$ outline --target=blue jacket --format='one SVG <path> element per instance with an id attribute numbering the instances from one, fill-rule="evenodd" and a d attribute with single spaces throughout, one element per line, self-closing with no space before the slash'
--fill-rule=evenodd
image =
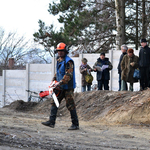
<path id="1" fill-rule="evenodd" d="M 65 61 L 59 62 L 57 60 L 57 66 L 56 75 L 56 79 L 58 82 L 63 79 L 63 78 L 65 74 L 65 68 L 68 62 L 71 61 L 72 61 L 74 65 L 74 62 L 71 58 L 66 55 L 66 56 L 64 60 Z M 67 90 L 68 89 L 74 89 L 76 87 L 75 78 L 75 66 L 73 69 L 73 78 L 67 83 L 69 84 L 61 85 L 62 88 Z"/>

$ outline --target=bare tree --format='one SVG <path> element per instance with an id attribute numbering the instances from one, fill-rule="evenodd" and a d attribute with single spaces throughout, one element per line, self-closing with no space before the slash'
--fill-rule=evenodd
<path id="1" fill-rule="evenodd" d="M 30 47 L 28 45 L 29 41 L 25 41 L 25 39 L 22 35 L 22 37 L 17 37 L 17 35 L 18 34 L 9 32 L 6 36 L 4 31 L 2 31 L 0 45 L 0 56 L 1 62 L 0 62 L 4 67 L 5 68 L 6 68 L 8 64 L 9 58 L 14 58 L 16 62 L 22 59 L 23 59 L 23 58 L 29 51 Z"/>
<path id="2" fill-rule="evenodd" d="M 25 66 L 26 63 L 48 63 L 51 61 L 46 59 L 45 54 L 46 56 L 45 52 L 41 51 L 41 49 L 35 48 L 33 44 L 32 44 L 30 40 L 27 41 L 24 36 L 19 37 L 17 34 L 18 33 L 9 32 L 7 35 L 4 30 L 0 28 L 0 73 L 2 69 L 7 69 L 8 67 L 9 58 L 14 58 L 15 64 L 16 67 L 23 66 Z"/>

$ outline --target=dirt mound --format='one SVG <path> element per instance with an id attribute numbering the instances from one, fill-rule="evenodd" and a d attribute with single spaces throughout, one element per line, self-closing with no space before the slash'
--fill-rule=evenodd
<path id="1" fill-rule="evenodd" d="M 86 121 L 91 120 L 108 123 L 115 124 L 117 123 L 122 124 L 143 124 L 150 125 L 150 115 L 149 111 L 150 105 L 150 89 L 149 89 L 145 91 L 134 92 L 122 91 L 123 92 L 107 91 L 95 91 L 80 93 L 75 93 L 75 100 L 77 108 L 77 111 L 79 118 Z M 18 101 L 11 103 L 8 107 L 15 110 L 20 111 L 32 111 L 32 113 L 39 113 L 49 115 L 51 105 L 50 104 L 51 100 L 47 100 L 41 103 L 29 102 Z M 65 100 L 63 100 L 61 104 L 58 112 L 58 116 L 68 116 L 70 115 L 65 105 Z"/>
<path id="2" fill-rule="evenodd" d="M 12 109 L 16 111 L 26 112 L 27 111 L 31 111 L 39 104 L 35 102 L 25 102 L 22 100 L 18 100 L 13 102 L 9 105 L 4 106 L 4 108 L 7 108 Z"/>

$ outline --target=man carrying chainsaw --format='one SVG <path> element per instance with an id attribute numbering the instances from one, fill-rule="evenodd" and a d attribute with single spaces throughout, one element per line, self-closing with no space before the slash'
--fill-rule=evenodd
<path id="1" fill-rule="evenodd" d="M 66 106 L 67 108 L 70 112 L 72 123 L 71 127 L 67 130 L 75 130 L 79 129 L 79 124 L 78 117 L 76 112 L 76 108 L 73 96 L 74 94 L 74 88 L 76 87 L 75 80 L 75 71 L 74 62 L 71 58 L 67 56 L 68 52 L 68 51 L 66 48 L 66 44 L 62 43 L 59 43 L 57 46 L 56 51 L 58 54 L 58 56 L 56 68 L 56 73 L 53 79 L 53 81 L 55 80 L 59 81 L 54 85 L 57 89 L 57 87 L 61 87 L 62 89 L 61 95 L 58 98 L 59 103 L 61 103 L 62 99 L 65 98 L 66 102 Z M 58 109 L 56 105 L 53 100 L 51 108 L 51 113 L 48 121 L 46 122 L 42 122 L 42 124 L 50 127 L 54 128 L 56 119 L 57 111 Z"/>

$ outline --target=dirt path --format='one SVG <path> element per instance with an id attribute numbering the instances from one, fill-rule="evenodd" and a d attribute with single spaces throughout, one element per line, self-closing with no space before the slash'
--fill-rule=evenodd
<path id="1" fill-rule="evenodd" d="M 56 125 L 54 129 L 41 125 L 41 122 L 47 120 L 47 115 L 41 114 L 31 114 L 27 113 L 15 112 L 6 108 L 1 108 L 0 111 L 0 150 L 16 150 L 20 149 L 31 150 L 39 150 L 43 149 L 52 150 L 123 150 L 121 149 L 130 150 L 146 150 L 150 149 L 150 127 L 143 126 L 115 125 L 114 126 L 106 125 L 97 121 L 84 121 L 80 120 L 80 130 L 74 131 L 69 131 L 67 130 L 70 125 L 70 118 L 64 117 L 58 117 Z"/>

